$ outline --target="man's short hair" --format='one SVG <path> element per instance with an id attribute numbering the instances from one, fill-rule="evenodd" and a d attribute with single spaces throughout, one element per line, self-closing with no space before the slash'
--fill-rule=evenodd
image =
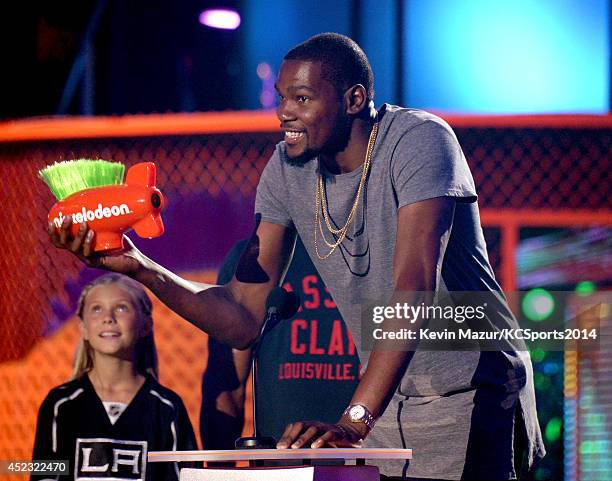
<path id="1" fill-rule="evenodd" d="M 346 36 L 335 33 L 323 33 L 314 36 L 290 50 L 285 56 L 283 60 L 316 61 L 321 62 L 323 77 L 332 83 L 341 96 L 348 88 L 356 84 L 361 84 L 365 87 L 368 98 L 372 100 L 374 96 L 374 80 L 372 70 L 366 55 L 356 42 Z"/>

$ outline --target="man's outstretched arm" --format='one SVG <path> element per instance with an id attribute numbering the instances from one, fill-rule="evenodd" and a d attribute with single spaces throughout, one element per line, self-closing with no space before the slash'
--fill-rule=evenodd
<path id="1" fill-rule="evenodd" d="M 193 283 L 181 278 L 145 256 L 126 239 L 127 249 L 118 254 L 101 254 L 93 252 L 92 246 L 95 235 L 84 223 L 73 238 L 70 233 L 71 219 L 67 218 L 58 232 L 53 225 L 49 224 L 49 236 L 56 247 L 70 250 L 88 266 L 123 273 L 142 283 L 173 311 L 213 337 L 235 348 L 246 348 L 258 337 L 265 312 L 265 303 L 268 294 L 279 282 L 292 253 L 295 237 L 294 231 L 282 226 L 265 222 L 259 222 L 240 261 L 234 278 L 226 286 L 212 286 Z"/>

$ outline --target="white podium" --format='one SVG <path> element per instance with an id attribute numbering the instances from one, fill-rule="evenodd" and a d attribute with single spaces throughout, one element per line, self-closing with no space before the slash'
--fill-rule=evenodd
<path id="1" fill-rule="evenodd" d="M 193 461 L 216 462 L 224 461 L 229 462 L 247 461 L 250 463 L 263 460 L 278 461 L 295 461 L 295 466 L 271 467 L 182 469 L 180 473 L 180 481 L 379 481 L 379 472 L 377 466 L 366 466 L 366 460 L 398 459 L 407 460 L 412 458 L 412 449 L 374 449 L 325 448 L 321 449 L 255 449 L 229 450 L 148 452 L 148 462 L 186 462 Z M 328 459 L 354 461 L 355 465 L 323 466 L 311 466 L 312 460 L 325 460 Z"/>

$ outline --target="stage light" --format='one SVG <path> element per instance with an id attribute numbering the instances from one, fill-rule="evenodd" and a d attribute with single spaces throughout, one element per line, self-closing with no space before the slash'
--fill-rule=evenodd
<path id="1" fill-rule="evenodd" d="M 270 64 L 266 62 L 262 62 L 257 65 L 256 71 L 257 75 L 262 82 L 262 86 L 259 98 L 261 106 L 265 109 L 273 109 L 276 103 L 275 80 L 276 75 Z"/>
<path id="2" fill-rule="evenodd" d="M 542 371 L 547 375 L 554 375 L 558 373 L 559 371 L 559 365 L 555 362 L 545 362 L 542 367 Z"/>
<path id="3" fill-rule="evenodd" d="M 522 310 L 527 318 L 533 321 L 541 321 L 549 317 L 555 309 L 555 301 L 552 295 L 547 290 L 538 288 L 529 291 L 524 297 L 522 303 Z"/>
<path id="4" fill-rule="evenodd" d="M 576 284 L 575 289 L 576 293 L 580 296 L 587 296 L 593 293 L 596 289 L 595 283 L 594 283 L 590 281 L 583 281 Z"/>
<path id="5" fill-rule="evenodd" d="M 546 357 L 546 353 L 543 349 L 539 348 L 534 348 L 534 349 L 530 351 L 531 358 L 534 363 L 542 362 L 545 358 Z"/>
<path id="6" fill-rule="evenodd" d="M 201 24 L 214 28 L 230 30 L 234 30 L 238 28 L 241 22 L 240 16 L 236 11 L 228 9 L 208 9 L 201 12 L 199 19 Z"/>
<path id="7" fill-rule="evenodd" d="M 545 430 L 545 435 L 546 439 L 550 442 L 554 442 L 558 440 L 561 435 L 562 421 L 559 417 L 553 417 L 547 424 Z"/>
<path id="8" fill-rule="evenodd" d="M 264 90 L 260 95 L 260 102 L 262 106 L 263 107 L 267 109 L 272 108 L 274 107 L 275 103 L 275 94 L 267 90 Z"/>
<path id="9" fill-rule="evenodd" d="M 263 63 L 258 64 L 256 70 L 258 77 L 262 80 L 268 79 L 272 74 L 272 70 L 270 65 L 265 62 L 261 62 Z"/>

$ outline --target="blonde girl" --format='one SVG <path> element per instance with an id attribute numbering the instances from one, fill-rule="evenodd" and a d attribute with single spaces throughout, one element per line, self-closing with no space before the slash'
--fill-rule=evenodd
<path id="1" fill-rule="evenodd" d="M 159 463 L 147 464 L 147 451 L 197 449 L 192 427 L 182 401 L 178 395 L 157 382 L 158 371 L 157 358 L 153 332 L 152 303 L 145 291 L 136 281 L 122 275 L 112 273 L 98 278 L 83 289 L 77 307 L 81 337 L 75 357 L 72 380 L 51 390 L 43 402 L 39 411 L 33 459 L 68 460 L 70 465 L 68 474 L 52 477 L 58 479 L 110 478 L 148 481 L 177 480 L 179 467 L 176 463 Z M 50 476 L 32 476 L 34 480 Z"/>

